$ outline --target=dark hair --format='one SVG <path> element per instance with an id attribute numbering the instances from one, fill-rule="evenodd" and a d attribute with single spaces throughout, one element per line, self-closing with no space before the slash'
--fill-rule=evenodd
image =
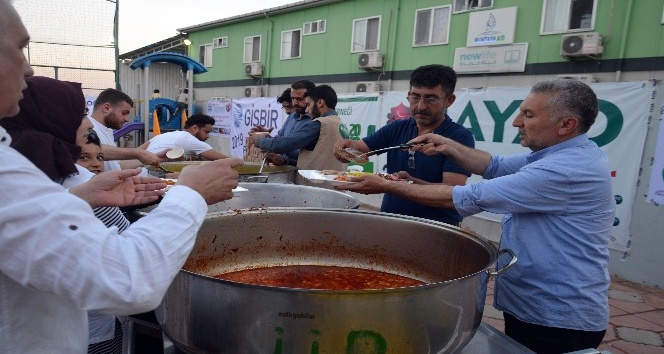
<path id="1" fill-rule="evenodd" d="M 101 146 L 101 143 L 99 138 L 95 130 L 91 128 L 88 131 L 86 134 L 86 144 L 89 143 L 96 144 L 94 145 Z"/>
<path id="2" fill-rule="evenodd" d="M 279 96 L 277 97 L 277 101 L 278 103 L 289 102 L 289 104 L 292 100 L 291 99 L 290 91 L 291 93 L 291 88 L 287 88 L 287 89 L 283 91 L 283 93 Z"/>
<path id="3" fill-rule="evenodd" d="M 314 83 L 308 80 L 300 80 L 295 82 L 291 85 L 291 89 L 296 90 L 302 89 L 306 89 L 307 93 L 317 86 Z"/>
<path id="4" fill-rule="evenodd" d="M 158 93 L 161 91 L 158 89 L 154 89 L 153 93 L 154 91 L 154 93 Z"/>
<path id="5" fill-rule="evenodd" d="M 132 108 L 134 104 L 130 96 L 122 92 L 115 89 L 110 88 L 101 92 L 95 101 L 93 108 L 93 110 L 97 110 L 100 106 L 106 103 L 110 103 L 113 107 L 123 102 L 127 102 Z"/>
<path id="6" fill-rule="evenodd" d="M 335 109 L 337 102 L 337 95 L 335 91 L 331 86 L 327 85 L 320 85 L 307 92 L 306 97 L 310 97 L 313 101 L 317 101 L 319 99 L 323 99 L 327 107 L 331 109 Z"/>
<path id="7" fill-rule="evenodd" d="M 215 119 L 210 116 L 203 114 L 195 114 L 190 117 L 187 120 L 185 124 L 184 129 L 187 129 L 195 125 L 201 128 L 208 124 L 213 125 L 215 124 Z"/>
<path id="8" fill-rule="evenodd" d="M 440 85 L 446 94 L 450 95 L 454 93 L 457 80 L 457 73 L 450 67 L 438 64 L 431 64 L 418 67 L 410 74 L 410 87 L 417 87 L 434 88 Z"/>
<path id="9" fill-rule="evenodd" d="M 580 122 L 580 133 L 586 133 L 594 123 L 599 111 L 599 103 L 596 95 L 592 89 L 586 84 L 576 79 L 556 79 L 558 80 L 546 81 L 535 84 L 531 89 L 530 93 L 549 93 L 551 96 L 546 106 L 554 122 L 565 117 L 574 116 L 579 118 Z"/>
<path id="10" fill-rule="evenodd" d="M 188 93 L 189 92 L 187 88 L 186 87 L 183 91 L 183 93 Z"/>

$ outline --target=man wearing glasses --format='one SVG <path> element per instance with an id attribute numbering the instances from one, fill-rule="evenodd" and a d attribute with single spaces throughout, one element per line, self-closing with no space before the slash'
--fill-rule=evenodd
<path id="1" fill-rule="evenodd" d="M 419 67 L 412 72 L 410 78 L 410 87 L 407 98 L 410 105 L 411 117 L 401 120 L 397 120 L 383 127 L 371 135 L 359 141 L 345 140 L 336 145 L 334 155 L 341 161 L 348 161 L 338 152 L 345 148 L 353 148 L 365 152 L 403 144 L 421 135 L 432 133 L 446 137 L 469 147 L 474 148 L 474 138 L 469 130 L 456 123 L 444 112 L 455 100 L 454 91 L 457 79 L 455 71 L 447 66 L 433 64 Z M 396 149 L 387 151 L 387 173 L 399 173 L 400 177 L 410 180 L 415 184 L 431 184 L 464 185 L 470 173 L 460 167 L 455 161 L 442 155 L 430 156 L 417 152 Z M 456 210 L 423 205 L 412 199 L 408 199 L 387 193 L 383 197 L 381 211 L 430 219 L 456 225 L 463 219 Z"/>
<path id="2" fill-rule="evenodd" d="M 290 88 L 283 92 L 281 96 L 276 100 L 281 103 L 284 110 L 288 115 L 282 127 L 278 132 L 277 137 L 286 137 L 290 136 L 295 132 L 301 131 L 313 118 L 306 113 L 306 106 L 305 97 L 306 93 L 317 87 L 314 83 L 308 80 L 300 80 L 293 83 Z M 300 150 L 300 148 L 293 148 L 291 141 L 272 138 L 268 137 L 259 145 L 258 140 L 263 140 L 254 135 L 253 142 L 262 149 L 268 151 L 267 155 L 268 161 L 276 165 L 289 165 L 296 166 Z M 271 132 L 272 128 L 266 128 L 259 125 L 251 128 L 251 132 Z M 274 151 L 280 151 L 280 153 L 274 153 Z M 299 141 L 297 145 L 301 145 Z"/>

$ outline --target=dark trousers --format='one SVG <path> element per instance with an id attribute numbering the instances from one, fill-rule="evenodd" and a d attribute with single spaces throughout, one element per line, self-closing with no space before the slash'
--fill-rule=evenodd
<path id="1" fill-rule="evenodd" d="M 543 326 L 539 325 L 531 324 L 518 320 L 513 316 L 504 312 L 505 326 L 505 334 L 538 354 L 558 354 L 592 348 L 597 348 L 600 344 L 605 334 L 606 330 L 597 332 L 576 330 Z"/>

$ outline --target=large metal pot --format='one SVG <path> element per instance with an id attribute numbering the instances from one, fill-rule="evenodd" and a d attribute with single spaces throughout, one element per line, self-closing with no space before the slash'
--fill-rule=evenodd
<path id="1" fill-rule="evenodd" d="M 295 183 L 296 174 L 297 168 L 289 165 L 285 166 L 265 165 L 261 171 L 261 164 L 245 162 L 244 164 L 235 168 L 240 175 L 239 182 L 284 183 Z M 160 163 L 160 166 L 171 172 L 180 172 L 185 166 L 194 165 L 205 163 L 207 161 L 175 161 L 173 162 L 166 162 Z M 150 174 L 163 177 L 164 172 L 155 167 L 150 166 L 148 167 Z"/>
<path id="2" fill-rule="evenodd" d="M 360 204 L 356 198 L 340 191 L 292 184 L 270 183 L 239 183 L 239 187 L 245 188 L 246 191 L 237 192 L 234 197 L 228 200 L 214 204 L 208 206 L 208 213 L 229 212 L 235 212 L 240 209 L 286 208 L 326 208 L 349 209 L 357 209 Z M 143 215 L 155 208 L 156 205 L 138 211 Z"/>
<path id="3" fill-rule="evenodd" d="M 504 251 L 512 256 L 511 264 L 494 273 L 489 269 L 501 255 L 491 243 L 455 227 L 418 218 L 364 211 L 329 209 L 273 209 L 209 216 L 200 231 L 193 251 L 156 311 L 156 316 L 164 332 L 178 348 L 189 353 L 423 353 L 450 353 L 464 346 L 474 334 L 481 321 L 489 275 L 505 271 L 516 259 L 511 251 Z M 391 272 L 422 280 L 430 284 L 406 288 L 357 291 L 313 290 L 271 287 L 243 284 L 210 277 L 225 272 L 256 267 L 291 264 L 307 264 L 352 266 Z"/>

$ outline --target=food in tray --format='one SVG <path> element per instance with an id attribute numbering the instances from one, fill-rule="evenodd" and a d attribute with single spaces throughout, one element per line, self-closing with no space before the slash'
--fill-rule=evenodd
<path id="1" fill-rule="evenodd" d="M 177 180 L 173 179 L 162 179 L 162 182 L 168 185 L 169 186 L 175 185 Z"/>
<path id="2" fill-rule="evenodd" d="M 331 170 L 321 170 L 320 173 L 326 176 L 334 176 L 333 179 L 334 181 L 347 182 L 352 182 L 351 178 L 356 177 L 360 177 L 373 174 L 369 172 L 351 171 L 344 171 L 346 172 Z M 402 181 L 403 179 L 399 178 L 398 174 L 394 173 L 393 174 L 379 173 L 375 173 L 375 174 L 387 180 L 394 181 Z"/>

